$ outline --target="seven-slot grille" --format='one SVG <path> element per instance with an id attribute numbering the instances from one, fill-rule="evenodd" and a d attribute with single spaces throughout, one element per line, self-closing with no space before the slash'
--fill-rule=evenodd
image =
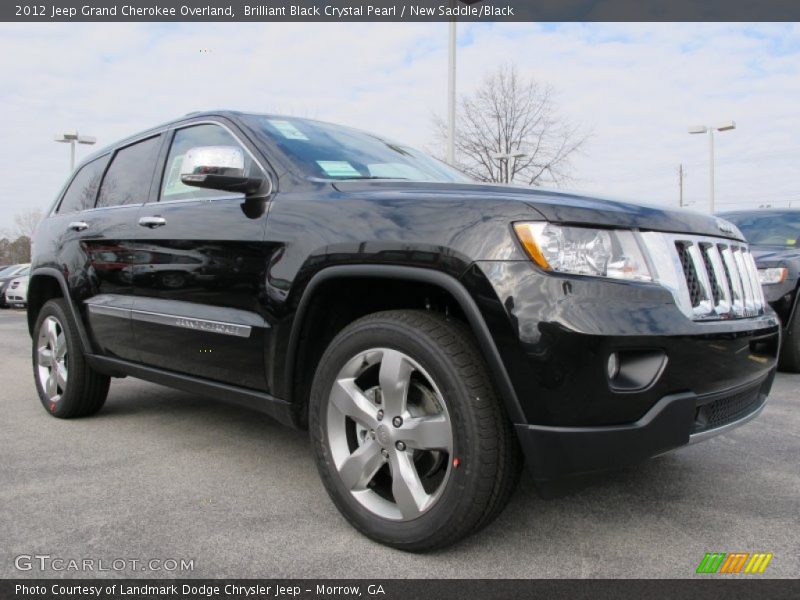
<path id="1" fill-rule="evenodd" d="M 725 239 L 692 237 L 691 239 L 676 238 L 674 242 L 678 254 L 690 300 L 693 318 L 702 319 L 749 317 L 758 315 L 763 312 L 765 302 L 762 289 L 759 283 L 756 264 L 746 245 Z"/>

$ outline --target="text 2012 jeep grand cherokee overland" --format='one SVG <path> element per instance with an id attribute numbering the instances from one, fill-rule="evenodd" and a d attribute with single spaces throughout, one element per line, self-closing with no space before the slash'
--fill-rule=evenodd
<path id="1" fill-rule="evenodd" d="M 772 383 L 780 337 L 778 320 L 763 300 L 753 260 L 737 228 L 718 218 L 532 189 L 477 184 L 439 162 L 409 148 L 360 131 L 303 119 L 225 112 L 192 115 L 132 137 L 94 155 L 78 168 L 36 234 L 28 300 L 35 384 L 45 409 L 58 418 L 95 414 L 106 400 L 110 378 L 128 375 L 254 407 L 293 427 L 308 427 L 319 472 L 334 503 L 356 528 L 378 541 L 411 551 L 442 547 L 489 523 L 504 507 L 517 481 L 523 454 L 537 486 L 550 493 L 581 474 L 626 465 L 708 437 L 754 417 L 762 407 Z"/>

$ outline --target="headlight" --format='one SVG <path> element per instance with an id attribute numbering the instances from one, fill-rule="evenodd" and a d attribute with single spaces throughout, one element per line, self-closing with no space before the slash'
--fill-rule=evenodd
<path id="1" fill-rule="evenodd" d="M 518 223 L 514 225 L 515 232 L 530 258 L 543 269 L 558 272 L 630 280 L 649 281 L 653 279 L 641 249 L 632 231 L 623 230 L 611 230 L 569 226 L 563 226 L 542 222 Z"/>
<path id="2" fill-rule="evenodd" d="M 781 283 L 786 280 L 788 273 L 788 269 L 784 267 L 776 267 L 772 268 L 762 268 L 758 269 L 758 273 L 759 283 L 762 285 L 767 285 Z"/>

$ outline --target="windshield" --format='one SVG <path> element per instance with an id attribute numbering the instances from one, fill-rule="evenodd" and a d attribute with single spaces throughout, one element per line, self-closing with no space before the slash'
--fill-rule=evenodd
<path id="1" fill-rule="evenodd" d="M 399 179 L 423 182 L 471 182 L 468 177 L 442 162 L 409 147 L 389 141 L 372 134 L 349 128 L 310 120 L 281 117 L 251 115 L 247 118 L 254 129 L 267 136 L 306 176 L 335 180 L 372 179 Z"/>
<path id="2" fill-rule="evenodd" d="M 776 246 L 791 248 L 800 248 L 800 211 L 788 211 L 777 213 L 773 212 L 767 213 L 747 213 L 723 215 L 723 217 L 738 226 L 751 245 Z"/>
<path id="3" fill-rule="evenodd" d="M 10 276 L 14 274 L 21 269 L 21 265 L 12 265 L 0 271 L 0 277 L 6 277 Z"/>

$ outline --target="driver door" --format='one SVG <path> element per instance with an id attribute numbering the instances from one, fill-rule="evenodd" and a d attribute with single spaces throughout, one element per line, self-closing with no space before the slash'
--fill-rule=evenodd
<path id="1" fill-rule="evenodd" d="M 265 347 L 271 332 L 259 300 L 260 287 L 267 262 L 264 241 L 267 202 L 263 200 L 255 210 L 243 194 L 186 186 L 181 181 L 181 166 L 188 151 L 203 147 L 238 147 L 246 158 L 246 170 L 261 177 L 267 176 L 247 149 L 225 125 L 205 122 L 174 129 L 163 159 L 163 174 L 157 200 L 143 205 L 139 211 L 135 244 L 131 251 L 134 302 L 132 317 L 135 344 L 142 362 L 158 368 L 258 390 L 266 390 L 264 359 Z"/>

